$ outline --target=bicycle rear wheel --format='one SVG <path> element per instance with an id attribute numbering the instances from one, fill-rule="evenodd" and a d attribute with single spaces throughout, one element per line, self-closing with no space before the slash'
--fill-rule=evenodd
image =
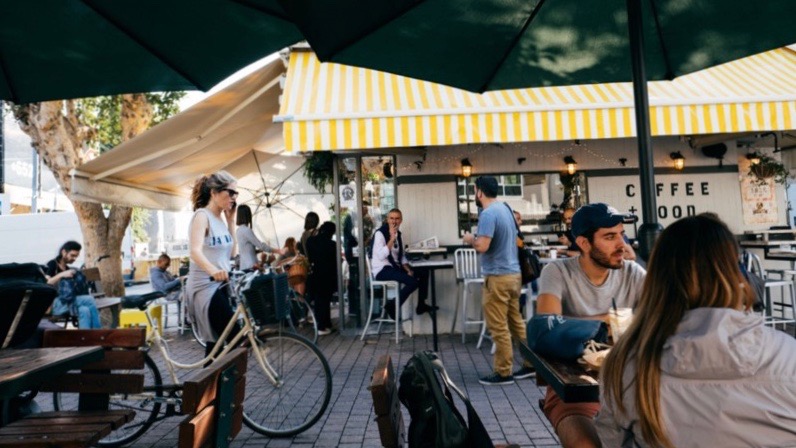
<path id="1" fill-rule="evenodd" d="M 290 315 L 288 319 L 289 326 L 292 332 L 304 337 L 313 343 L 317 343 L 318 335 L 317 323 L 311 306 L 305 301 L 303 297 L 298 296 L 294 296 L 287 299 L 290 306 Z"/>
<path id="2" fill-rule="evenodd" d="M 305 338 L 289 333 L 261 333 L 257 338 L 257 348 L 277 375 L 279 384 L 275 387 L 258 362 L 252 348 L 249 352 L 246 391 L 243 414 L 245 423 L 255 431 L 271 437 L 286 437 L 298 434 L 306 430 L 318 421 L 328 406 L 331 396 L 332 381 L 330 368 L 326 359 L 317 347 Z"/>
<path id="3" fill-rule="evenodd" d="M 155 421 L 162 405 L 155 397 L 163 397 L 162 380 L 159 369 L 149 355 L 145 353 L 144 384 L 144 392 L 140 394 L 129 395 L 125 394 L 112 394 L 110 397 L 109 410 L 133 410 L 136 414 L 132 421 L 112 432 L 97 443 L 98 446 L 109 447 L 118 447 L 126 445 L 138 439 Z M 53 403 L 55 411 L 66 410 L 78 410 L 78 393 L 53 393 Z M 130 373 L 139 373 L 139 370 L 131 370 Z"/>

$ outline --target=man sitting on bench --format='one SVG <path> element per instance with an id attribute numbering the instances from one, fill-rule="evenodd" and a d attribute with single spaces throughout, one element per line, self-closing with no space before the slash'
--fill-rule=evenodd
<path id="1" fill-rule="evenodd" d="M 45 272 L 48 284 L 55 286 L 58 290 L 58 296 L 53 303 L 52 314 L 57 316 L 67 314 L 78 317 L 78 326 L 82 329 L 92 329 L 101 328 L 99 313 L 94 299 L 88 292 L 84 276 L 75 268 L 70 267 L 69 264 L 74 262 L 80 254 L 82 247 L 77 241 L 67 241 L 60 249 L 57 257 L 47 263 Z"/>
<path id="2" fill-rule="evenodd" d="M 163 253 L 158 258 L 156 266 L 152 267 L 149 272 L 151 284 L 154 290 L 162 292 L 166 295 L 166 300 L 172 301 L 178 299 L 182 285 L 180 278 L 176 278 L 168 271 L 171 261 L 170 255 Z"/>

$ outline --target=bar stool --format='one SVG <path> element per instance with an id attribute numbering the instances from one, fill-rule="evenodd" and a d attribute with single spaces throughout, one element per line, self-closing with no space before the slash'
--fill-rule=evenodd
<path id="1" fill-rule="evenodd" d="M 466 331 L 466 325 L 482 325 L 484 321 L 482 311 L 480 319 L 474 319 L 468 318 L 467 311 L 467 305 L 469 297 L 470 286 L 475 285 L 483 285 L 484 279 L 481 275 L 476 251 L 472 248 L 457 249 L 454 253 L 454 265 L 457 283 L 462 291 L 461 297 L 462 309 L 462 326 L 461 330 L 462 338 L 462 343 L 465 343 Z M 455 332 L 456 321 L 459 308 L 459 301 L 457 301 L 455 307 L 451 329 L 451 334 Z"/>
<path id="2" fill-rule="evenodd" d="M 369 282 L 370 300 L 370 305 L 367 320 L 362 332 L 360 340 L 363 340 L 367 333 L 368 328 L 371 323 L 378 323 L 376 334 L 381 334 L 381 326 L 385 323 L 392 323 L 395 327 L 395 340 L 398 344 L 403 322 L 408 321 L 410 322 L 409 338 L 413 336 L 413 320 L 410 311 L 410 316 L 406 318 L 401 318 L 400 308 L 401 308 L 399 297 L 400 295 L 400 283 L 396 281 L 382 281 L 374 279 L 371 270 L 371 262 L 370 258 L 365 257 Z M 376 298 L 375 289 L 381 289 L 381 309 L 379 317 L 373 319 L 373 314 Z M 396 319 L 390 318 L 386 310 L 387 301 L 391 298 L 395 301 L 395 313 Z"/>
<path id="3" fill-rule="evenodd" d="M 796 310 L 794 306 L 796 299 L 796 285 L 794 284 L 796 271 L 792 270 L 771 270 L 770 273 L 780 275 L 781 279 L 772 279 L 763 268 L 759 256 L 748 251 L 744 256 L 748 270 L 760 276 L 764 281 L 765 290 L 764 305 L 764 314 L 765 324 L 774 328 L 778 328 L 781 324 L 783 331 L 786 327 L 786 324 L 794 324 L 794 337 L 796 337 Z M 778 288 L 780 293 L 780 301 L 773 301 L 772 292 Z M 779 317 L 773 316 L 773 304 L 778 306 Z M 791 314 L 790 318 L 785 318 L 785 308 L 790 308 Z"/>

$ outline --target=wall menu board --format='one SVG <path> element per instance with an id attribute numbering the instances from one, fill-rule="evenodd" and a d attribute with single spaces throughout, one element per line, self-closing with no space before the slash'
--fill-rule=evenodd
<path id="1" fill-rule="evenodd" d="M 718 173 L 686 173 L 655 175 L 658 220 L 664 227 L 680 218 L 706 212 L 716 213 L 730 228 L 733 233 L 739 234 L 754 227 L 744 221 L 742 206 L 741 186 L 738 171 Z M 638 175 L 620 176 L 599 176 L 589 175 L 587 179 L 590 202 L 605 202 L 621 211 L 632 212 L 639 216 L 639 225 L 641 221 L 641 194 Z M 635 226 L 627 225 L 626 230 L 629 237 L 635 238 Z M 766 229 L 771 224 L 765 222 Z"/>

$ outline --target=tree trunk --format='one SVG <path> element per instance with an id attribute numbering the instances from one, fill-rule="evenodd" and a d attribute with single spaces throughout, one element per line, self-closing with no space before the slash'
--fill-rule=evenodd
<path id="1" fill-rule="evenodd" d="M 71 194 L 72 188 L 70 172 L 87 160 L 86 153 L 83 149 L 86 141 L 93 131 L 79 121 L 74 100 L 34 103 L 16 107 L 14 113 L 23 131 L 31 137 L 33 146 L 67 196 Z M 99 267 L 103 290 L 109 296 L 124 296 L 124 285 L 122 277 L 122 241 L 132 213 L 131 207 L 112 206 L 106 216 L 101 204 L 72 200 L 81 228 L 84 244 L 84 259 L 87 266 Z M 146 130 L 151 122 L 153 111 L 144 94 L 122 95 L 121 123 L 124 142 Z M 105 255 L 109 256 L 97 264 L 97 258 Z"/>

